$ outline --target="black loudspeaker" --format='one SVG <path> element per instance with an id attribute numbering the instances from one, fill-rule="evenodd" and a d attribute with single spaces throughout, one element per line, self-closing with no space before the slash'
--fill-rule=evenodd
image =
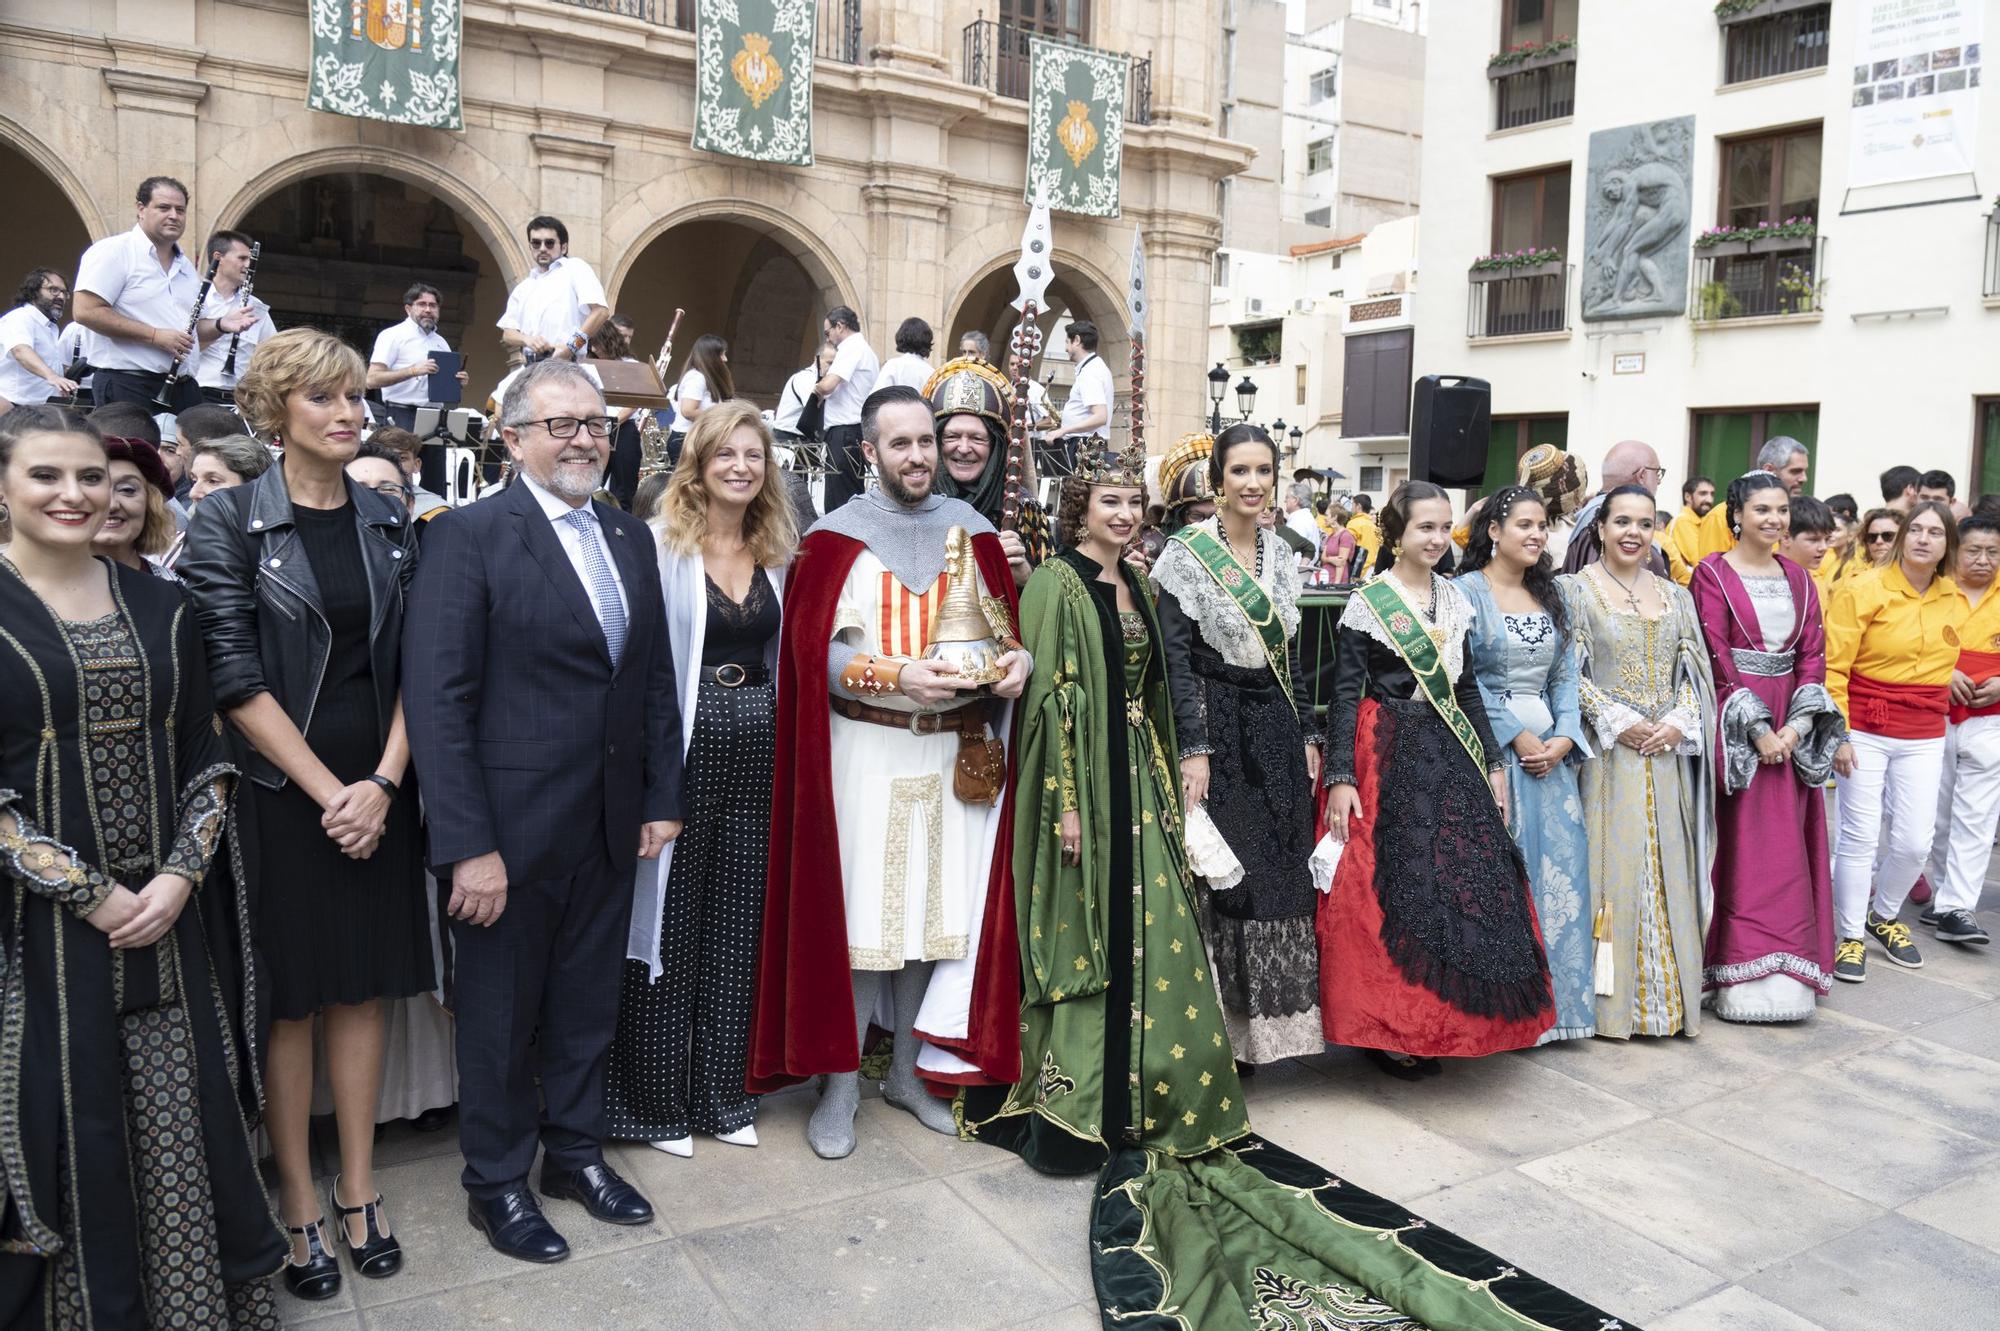
<path id="1" fill-rule="evenodd" d="M 1477 487 L 1484 479 L 1490 440 L 1490 385 L 1484 380 L 1464 376 L 1426 375 L 1414 381 L 1410 444 L 1410 477 L 1450 488 Z"/>

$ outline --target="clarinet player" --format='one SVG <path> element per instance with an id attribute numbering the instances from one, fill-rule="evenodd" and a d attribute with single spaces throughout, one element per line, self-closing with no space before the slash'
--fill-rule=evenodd
<path id="1" fill-rule="evenodd" d="M 125 400 L 151 405 L 165 398 L 167 408 L 176 412 L 201 403 L 203 394 L 188 371 L 199 342 L 248 328 L 255 320 L 253 312 L 239 308 L 212 319 L 201 318 L 202 277 L 179 246 L 189 216 L 187 187 L 169 176 L 152 176 L 141 182 L 135 194 L 136 220 L 133 230 L 94 243 L 84 252 L 74 286 L 74 317 L 97 337 L 92 352 L 94 401 L 99 405 Z M 169 375 L 180 375 L 168 389 Z"/>
<path id="2" fill-rule="evenodd" d="M 215 320 L 239 308 L 255 314 L 255 322 L 239 331 L 221 333 L 202 343 L 194 377 L 207 401 L 233 406 L 235 385 L 259 343 L 277 332 L 267 304 L 252 295 L 256 258 L 250 238 L 240 231 L 218 230 L 209 239 L 205 252 L 216 265 L 216 277 L 202 312 L 204 321 Z"/>

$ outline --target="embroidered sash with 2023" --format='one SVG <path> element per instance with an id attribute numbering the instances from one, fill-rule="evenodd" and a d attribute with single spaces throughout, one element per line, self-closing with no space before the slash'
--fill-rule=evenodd
<path id="1" fill-rule="evenodd" d="M 1486 769 L 1484 750 L 1473 724 L 1457 703 L 1453 686 L 1444 668 L 1436 640 L 1426 631 L 1418 614 L 1408 605 L 1391 579 L 1383 575 L 1366 584 L 1357 594 L 1382 625 L 1402 659 L 1411 669 L 1423 693 L 1483 774 Z"/>
<path id="2" fill-rule="evenodd" d="M 1191 527 L 1171 538 L 1185 545 L 1202 566 L 1233 599 L 1249 623 L 1257 632 L 1271 670 L 1296 713 L 1298 704 L 1294 697 L 1284 631 L 1275 607 L 1253 574 L 1243 568 L 1223 542 L 1202 527 Z"/>

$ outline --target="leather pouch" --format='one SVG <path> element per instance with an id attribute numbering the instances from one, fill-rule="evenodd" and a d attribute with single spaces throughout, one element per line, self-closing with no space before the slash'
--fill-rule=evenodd
<path id="1" fill-rule="evenodd" d="M 1006 778 L 1006 758 L 1003 742 L 988 735 L 984 725 L 961 732 L 960 744 L 954 768 L 954 793 L 962 802 L 991 806 L 998 803 Z"/>

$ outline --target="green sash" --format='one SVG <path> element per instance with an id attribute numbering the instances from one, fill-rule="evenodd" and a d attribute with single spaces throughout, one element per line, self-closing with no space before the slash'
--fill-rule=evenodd
<path id="1" fill-rule="evenodd" d="M 1456 701 L 1454 690 L 1445 672 L 1435 639 L 1423 626 L 1421 617 L 1408 605 L 1391 578 L 1383 574 L 1364 585 L 1357 594 L 1386 631 L 1403 660 L 1410 667 L 1425 696 L 1483 773 L 1486 769 L 1485 755 L 1475 728 Z"/>
<path id="2" fill-rule="evenodd" d="M 1225 544 L 1203 527 L 1192 526 L 1170 538 L 1186 546 L 1202 566 L 1233 599 L 1248 621 L 1257 631 L 1270 668 L 1296 713 L 1298 701 L 1293 696 L 1286 637 L 1275 607 L 1253 574 L 1242 567 Z"/>

